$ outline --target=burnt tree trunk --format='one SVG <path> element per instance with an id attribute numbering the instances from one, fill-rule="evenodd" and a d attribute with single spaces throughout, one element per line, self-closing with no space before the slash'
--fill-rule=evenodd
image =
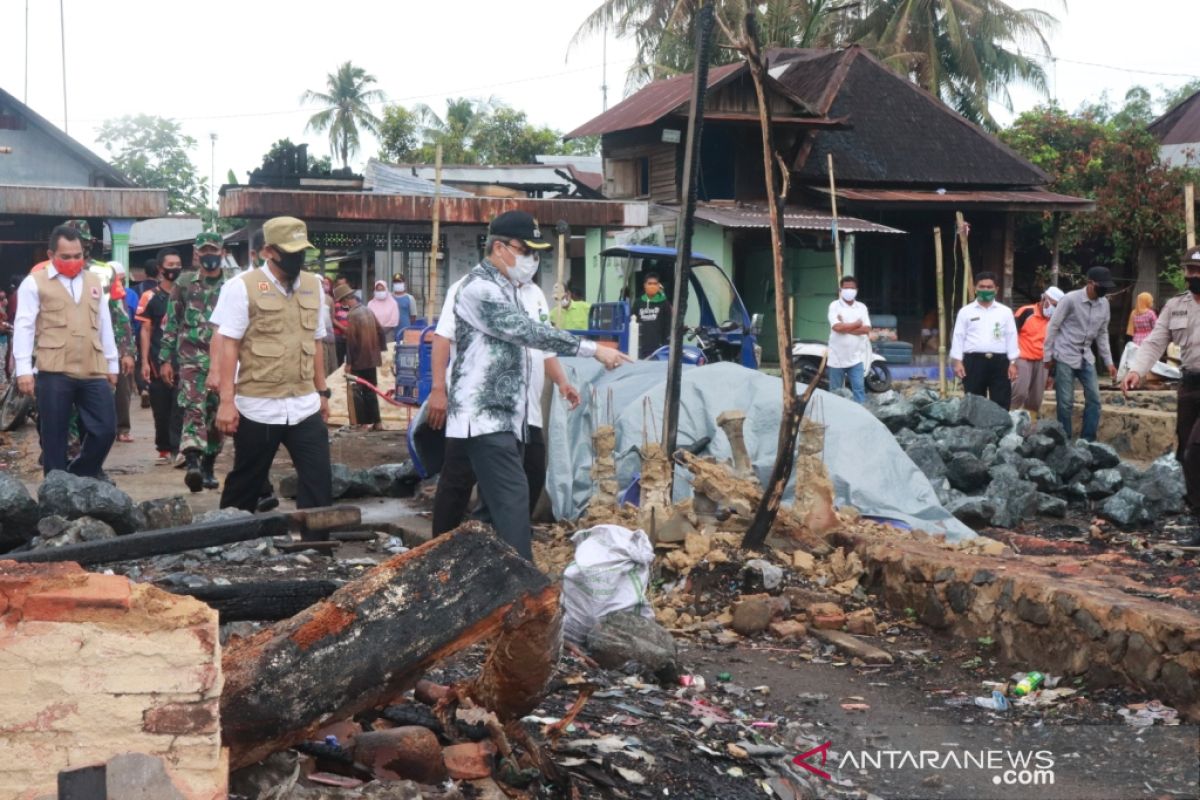
<path id="1" fill-rule="evenodd" d="M 474 694 L 481 702 L 498 704 L 506 714 L 517 713 L 544 690 L 545 679 L 557 658 L 558 587 L 480 524 L 471 523 L 387 561 L 306 611 L 226 647 L 223 659 L 225 682 L 221 700 L 222 735 L 235 770 L 305 739 L 324 724 L 381 704 L 414 684 L 436 661 L 499 633 L 495 651 Z"/>
<path id="2" fill-rule="evenodd" d="M 334 581 L 311 580 L 294 580 L 290 581 L 255 581 L 224 586 L 206 586 L 197 588 L 181 589 L 162 587 L 175 594 L 192 596 L 218 611 L 221 623 L 240 621 L 276 621 L 286 619 L 333 594 L 339 586 Z"/>

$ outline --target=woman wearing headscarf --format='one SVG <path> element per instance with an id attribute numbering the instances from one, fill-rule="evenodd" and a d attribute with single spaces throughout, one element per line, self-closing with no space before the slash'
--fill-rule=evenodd
<path id="1" fill-rule="evenodd" d="M 1132 338 L 1133 344 L 1139 346 L 1151 333 L 1157 321 L 1157 315 L 1153 309 L 1154 299 L 1153 295 L 1147 291 L 1137 295 L 1136 306 L 1130 315 L 1127 328 L 1126 335 Z"/>
<path id="2" fill-rule="evenodd" d="M 399 308 L 389 292 L 385 280 L 375 281 L 372 299 L 367 304 L 369 309 L 375 316 L 378 324 L 384 332 L 387 341 L 392 341 L 395 330 L 399 324 Z"/>

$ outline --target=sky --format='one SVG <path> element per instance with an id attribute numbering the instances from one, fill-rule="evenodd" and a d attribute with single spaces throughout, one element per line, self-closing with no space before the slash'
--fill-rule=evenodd
<path id="1" fill-rule="evenodd" d="M 410 106 L 425 102 L 440 112 L 451 97 L 491 97 L 525 111 L 532 123 L 569 131 L 602 111 L 602 36 L 567 50 L 574 31 L 600 0 L 500 3 L 490 0 L 290 2 L 263 0 L 61 0 L 65 11 L 67 132 L 104 157 L 107 152 L 95 142 L 95 131 L 105 119 L 141 112 L 178 119 L 197 143 L 191 157 L 205 180 L 214 169 L 220 185 L 231 168 L 242 182 L 275 140 L 310 143 L 310 153 L 328 153 L 328 138 L 305 130 L 305 122 L 317 109 L 299 102 L 305 89 L 323 90 L 326 75 L 347 59 L 371 72 L 391 101 Z M 1188 0 L 1069 0 L 1065 9 L 1059 0 L 1017 0 L 1013 5 L 1046 9 L 1061 22 L 1049 38 L 1056 61 L 1048 69 L 1052 95 L 1068 110 L 1107 94 L 1117 101 L 1134 85 L 1175 87 L 1200 74 L 1200 50 L 1196 24 L 1200 19 Z M 52 122 L 63 125 L 63 81 L 59 4 L 53 0 L 0 0 L 0 86 L 19 98 L 25 98 L 24 27 L 28 5 L 30 42 L 27 103 Z M 609 38 L 607 49 L 609 105 L 621 99 L 634 44 Z M 1045 99 L 1019 86 L 1011 92 L 1018 113 Z M 360 166 L 378 147 L 368 136 L 354 166 Z M 997 108 L 996 117 L 1005 123 L 1013 116 Z"/>

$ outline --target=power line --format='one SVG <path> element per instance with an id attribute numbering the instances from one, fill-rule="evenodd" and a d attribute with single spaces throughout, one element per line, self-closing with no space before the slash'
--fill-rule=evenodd
<path id="1" fill-rule="evenodd" d="M 402 97 L 394 97 L 386 100 L 370 102 L 366 105 L 381 108 L 385 106 L 442 96 L 448 96 L 482 92 L 501 87 L 544 80 L 593 70 L 599 68 L 600 63 L 572 70 L 562 71 L 467 88 L 462 88 Z M 313 106 L 303 106 L 285 110 L 278 110 L 255 112 L 244 112 L 225 114 L 190 116 L 170 116 L 175 121 L 200 121 L 278 116 L 313 112 Z M 103 122 L 103 118 L 80 120 L 86 122 Z"/>
<path id="2" fill-rule="evenodd" d="M 1054 63 L 1061 62 L 1128 73 L 1141 74 L 1163 77 L 1169 77 L 1193 79 L 1200 79 L 1200 74 L 1181 73 L 1149 70 L 1071 59 L 1057 56 L 1029 53 L 1029 57 Z"/>

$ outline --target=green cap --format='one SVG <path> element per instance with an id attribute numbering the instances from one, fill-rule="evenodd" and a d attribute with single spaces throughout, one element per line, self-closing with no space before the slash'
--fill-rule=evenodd
<path id="1" fill-rule="evenodd" d="M 307 237 L 307 229 L 304 222 L 293 217 L 276 217 L 266 221 L 263 226 L 264 246 L 272 246 L 285 253 L 296 253 L 313 247 Z"/>
<path id="2" fill-rule="evenodd" d="M 93 241 L 93 236 L 90 229 L 90 226 L 86 220 L 78 219 L 65 221 L 64 225 L 78 231 L 82 240 L 89 243 Z"/>
<path id="3" fill-rule="evenodd" d="M 205 231 L 197 234 L 194 240 L 194 246 L 197 250 L 202 247 L 211 245 L 220 248 L 224 248 L 224 240 L 220 234 L 212 231 Z"/>

